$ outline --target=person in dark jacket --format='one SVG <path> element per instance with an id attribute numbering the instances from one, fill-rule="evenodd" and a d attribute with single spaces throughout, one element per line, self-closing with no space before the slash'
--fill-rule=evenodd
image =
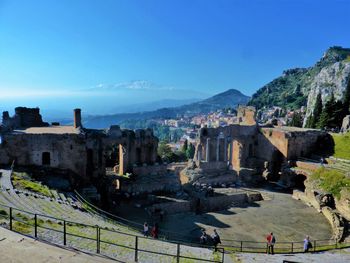
<path id="1" fill-rule="evenodd" d="M 214 246 L 214 250 L 216 253 L 217 249 L 217 245 L 222 243 L 221 242 L 221 241 L 220 237 L 217 232 L 215 228 L 214 230 L 214 234 L 213 232 L 212 238 Z"/>

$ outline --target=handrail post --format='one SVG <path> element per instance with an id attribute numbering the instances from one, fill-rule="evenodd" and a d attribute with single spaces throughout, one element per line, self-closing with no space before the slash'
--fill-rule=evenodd
<path id="1" fill-rule="evenodd" d="M 176 262 L 179 263 L 180 261 L 180 243 L 177 243 L 177 255 Z"/>
<path id="2" fill-rule="evenodd" d="M 64 219 L 63 224 L 63 232 L 64 234 L 63 239 L 63 243 L 65 247 L 66 245 L 66 222 Z"/>
<path id="3" fill-rule="evenodd" d="M 10 217 L 10 221 L 9 223 L 10 227 L 11 232 L 13 228 L 12 219 L 12 207 L 10 207 L 10 212 L 9 210 Z"/>
<path id="4" fill-rule="evenodd" d="M 243 241 L 241 241 L 240 244 L 240 252 L 243 252 Z"/>
<path id="5" fill-rule="evenodd" d="M 337 249 L 337 238 L 335 241 L 335 249 Z"/>
<path id="6" fill-rule="evenodd" d="M 222 259 L 221 263 L 224 263 L 225 254 L 225 250 L 226 249 L 222 248 Z"/>
<path id="7" fill-rule="evenodd" d="M 294 246 L 293 242 L 291 242 L 291 253 L 293 253 L 293 246 Z"/>
<path id="8" fill-rule="evenodd" d="M 97 225 L 96 230 L 96 234 L 97 248 L 97 254 L 101 253 L 100 252 L 100 229 Z"/>
<path id="9" fill-rule="evenodd" d="M 314 240 L 314 253 L 316 250 L 316 240 Z"/>
<path id="10" fill-rule="evenodd" d="M 34 230 L 35 238 L 37 238 L 37 214 L 35 214 L 34 217 Z"/>
<path id="11" fill-rule="evenodd" d="M 135 236 L 135 262 L 138 262 L 138 236 Z"/>

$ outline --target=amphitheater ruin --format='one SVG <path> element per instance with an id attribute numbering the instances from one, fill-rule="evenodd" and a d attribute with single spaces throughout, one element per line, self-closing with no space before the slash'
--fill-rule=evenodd
<path id="1" fill-rule="evenodd" d="M 327 203 L 323 198 L 328 196 L 305 187 L 304 182 L 309 174 L 305 166 L 318 166 L 323 164 L 306 161 L 314 154 L 329 151 L 333 141 L 328 133 L 317 130 L 256 124 L 255 109 L 251 107 L 238 107 L 238 123 L 218 128 L 201 128 L 198 134 L 194 159 L 186 163 L 164 163 L 157 154 L 158 140 L 151 129 L 127 130 L 114 125 L 104 130 L 84 128 L 80 109 L 74 109 L 74 122 L 72 126 L 63 126 L 55 122 L 50 124 L 43 121 L 38 108 L 17 107 L 12 118 L 7 111 L 3 113 L 0 140 L 0 164 L 2 168 L 0 204 L 0 209 L 11 208 L 35 214 L 35 221 L 39 214 L 90 225 L 79 234 L 94 238 L 95 229 L 90 226 L 99 226 L 97 243 L 102 242 L 108 250 L 100 231 L 111 229 L 119 232 L 109 233 L 105 240 L 121 239 L 125 234 L 125 247 L 133 246 L 123 260 L 132 262 L 137 255 L 138 240 L 134 245 L 134 237 L 143 237 L 134 228 L 141 230 L 144 221 L 159 225 L 164 238 L 176 242 L 191 242 L 197 245 L 202 227 L 210 232 L 215 228 L 219 230 L 223 240 L 222 247 L 244 250 L 256 243 L 258 252 L 265 251 L 264 235 L 272 230 L 285 242 L 300 241 L 307 233 L 315 239 L 329 240 L 325 246 L 347 240 L 348 207 L 342 210 Z M 39 170 L 49 177 L 51 172 L 66 176 L 71 187 L 69 191 L 52 190 L 52 197 L 16 188 L 12 185 L 13 173 Z M 180 252 L 166 243 L 159 244 L 145 237 L 143 245 L 154 248 L 154 252 L 143 252 L 143 262 L 171 262 L 172 259 L 158 258 L 152 255 L 166 251 L 173 256 Z M 210 259 L 209 262 L 217 262 L 208 248 L 191 248 L 182 244 L 184 253 L 190 258 L 202 249 L 203 256 L 200 260 Z M 41 233 L 42 237 L 49 236 L 50 242 L 57 243 L 59 237 L 44 229 Z M 120 257 L 117 246 L 109 256 Z M 291 252 L 298 252 L 301 248 L 296 242 Z M 81 249 L 90 252 L 89 243 Z M 94 205 L 84 199 L 94 200 Z M 47 219 L 42 219 L 44 224 L 48 223 Z M 319 231 L 314 231 L 315 224 Z M 100 246 L 96 252 L 101 252 Z"/>

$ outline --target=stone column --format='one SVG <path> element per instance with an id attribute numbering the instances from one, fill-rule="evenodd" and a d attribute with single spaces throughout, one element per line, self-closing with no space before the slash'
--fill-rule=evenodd
<path id="1" fill-rule="evenodd" d="M 226 163 L 227 159 L 227 140 L 225 137 L 224 142 L 224 160 Z"/>
<path id="2" fill-rule="evenodd" d="M 229 158 L 228 165 L 231 166 L 232 166 L 232 162 L 233 152 L 233 142 L 231 139 L 229 146 L 230 144 L 229 148 L 230 148 L 229 154 Z"/>
<path id="3" fill-rule="evenodd" d="M 209 162 L 210 160 L 210 138 L 207 138 L 206 145 L 206 162 Z"/>

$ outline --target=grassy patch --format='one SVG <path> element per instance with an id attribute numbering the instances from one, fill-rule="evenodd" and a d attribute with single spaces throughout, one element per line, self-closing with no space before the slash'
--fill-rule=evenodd
<path id="1" fill-rule="evenodd" d="M 350 62 L 350 56 L 346 56 L 348 57 L 344 60 L 343 61 L 343 62 L 348 63 Z"/>
<path id="2" fill-rule="evenodd" d="M 311 175 L 311 179 L 315 180 L 319 185 L 322 189 L 332 194 L 338 199 L 340 199 L 341 195 L 341 191 L 344 192 L 350 192 L 350 178 L 347 177 L 342 173 L 340 171 L 322 168 L 321 168 L 317 170 Z"/>
<path id="3" fill-rule="evenodd" d="M 39 193 L 43 195 L 51 197 L 51 194 L 49 189 L 47 186 L 43 185 L 39 182 L 33 181 L 31 177 L 26 173 L 24 173 L 14 172 L 12 176 L 12 182 L 15 188 L 28 190 L 34 192 Z"/>
<path id="4" fill-rule="evenodd" d="M 334 157 L 350 160 L 350 146 L 349 148 L 350 142 L 350 132 L 347 133 L 343 135 L 336 134 L 332 134 L 335 144 L 335 150 L 334 148 L 335 154 L 334 152 Z"/>
<path id="5" fill-rule="evenodd" d="M 13 224 L 13 230 L 18 232 L 20 233 L 27 234 L 31 233 L 32 229 L 32 227 L 28 225 L 21 222 L 15 221 Z"/>

